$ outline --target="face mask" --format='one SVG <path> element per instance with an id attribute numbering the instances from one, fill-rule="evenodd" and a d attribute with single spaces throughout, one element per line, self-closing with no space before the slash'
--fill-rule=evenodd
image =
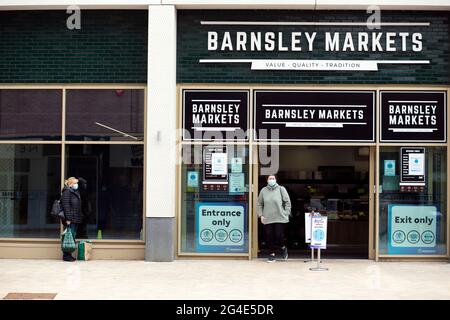
<path id="1" fill-rule="evenodd" d="M 269 181 L 268 179 L 268 184 L 270 187 L 274 187 L 276 184 L 276 180 L 274 179 L 270 179 Z"/>
<path id="2" fill-rule="evenodd" d="M 72 184 L 72 188 L 75 190 L 79 189 L 78 188 L 78 184 L 74 184 L 73 186 Z"/>

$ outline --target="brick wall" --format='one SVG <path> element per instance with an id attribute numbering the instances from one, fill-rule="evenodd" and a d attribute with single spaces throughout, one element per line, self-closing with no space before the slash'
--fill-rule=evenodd
<path id="1" fill-rule="evenodd" d="M 67 30 L 66 21 L 70 15 L 63 11 L 6 11 L 0 12 L 0 83 L 147 83 L 147 11 L 129 10 L 107 10 L 103 11 L 81 10 L 81 30 Z"/>
<path id="2" fill-rule="evenodd" d="M 379 30 L 369 30 L 365 27 L 321 26 L 280 27 L 276 26 L 265 27 L 259 26 L 200 26 L 200 20 L 217 21 L 231 20 L 248 21 L 310 21 L 365 22 L 369 16 L 363 11 L 269 11 L 265 10 L 251 11 L 179 10 L 178 15 L 177 82 L 182 83 L 266 83 L 281 84 L 285 83 L 300 84 L 328 83 L 349 84 L 450 84 L 450 59 L 449 12 L 413 12 L 389 11 L 381 13 L 381 22 L 430 22 L 430 27 L 383 27 Z M 315 49 L 313 53 L 307 51 L 297 52 L 236 52 L 228 53 L 207 52 L 207 31 L 231 31 L 282 31 L 286 32 L 297 31 L 318 31 L 315 42 L 324 44 L 323 32 L 359 32 L 421 32 L 423 36 L 423 52 L 329 52 Z M 265 59 L 328 59 L 399 60 L 403 59 L 432 60 L 430 65 L 379 65 L 379 71 L 266 71 L 250 70 L 250 64 L 198 64 L 199 58 L 208 59 L 224 59 L 229 58 L 248 59 L 252 58 Z"/>

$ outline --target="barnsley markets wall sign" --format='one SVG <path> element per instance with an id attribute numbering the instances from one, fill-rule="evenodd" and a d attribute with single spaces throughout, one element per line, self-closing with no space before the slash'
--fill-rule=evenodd
<path id="1" fill-rule="evenodd" d="M 361 17 L 361 21 L 325 21 L 300 20 L 296 21 L 238 20 L 234 19 L 226 20 L 211 20 L 206 14 L 204 19 L 199 22 L 204 31 L 200 35 L 209 57 L 199 57 L 199 64 L 229 64 L 244 63 L 249 65 L 252 70 L 294 70 L 357 71 L 378 71 L 379 65 L 384 64 L 392 65 L 399 64 L 430 64 L 430 59 L 417 58 L 423 50 L 425 37 L 421 30 L 430 27 L 430 22 L 424 21 L 414 21 L 380 22 L 376 25 L 370 24 Z M 339 59 L 331 58 L 342 53 L 348 53 L 347 59 Z M 358 57 L 358 53 L 373 55 L 372 59 Z M 280 59 L 279 54 L 289 54 L 292 58 Z M 296 58 L 301 54 L 309 54 L 309 58 L 303 59 Z M 330 57 L 317 59 L 313 56 Z M 210 58 L 211 54 L 218 58 Z M 249 58 L 243 58 L 247 53 Z"/>
<path id="2" fill-rule="evenodd" d="M 301 83 L 375 83 L 441 84 L 450 81 L 449 69 L 450 36 L 448 32 L 450 18 L 446 13 L 428 12 L 382 11 L 378 24 L 367 24 L 370 15 L 363 11 L 260 10 L 178 10 L 177 15 L 177 83 L 268 83 L 272 84 Z"/>

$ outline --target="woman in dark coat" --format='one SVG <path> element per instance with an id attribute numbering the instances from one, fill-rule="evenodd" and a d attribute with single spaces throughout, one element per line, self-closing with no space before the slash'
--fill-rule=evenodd
<path id="1" fill-rule="evenodd" d="M 83 217 L 81 207 L 81 198 L 80 194 L 78 190 L 78 179 L 71 177 L 65 181 L 65 185 L 62 191 L 61 202 L 62 207 L 64 212 L 65 218 L 62 222 L 65 228 L 70 228 L 75 239 L 77 233 L 78 225 L 82 223 Z M 67 252 L 63 252 L 63 261 L 75 261 L 71 254 Z"/>

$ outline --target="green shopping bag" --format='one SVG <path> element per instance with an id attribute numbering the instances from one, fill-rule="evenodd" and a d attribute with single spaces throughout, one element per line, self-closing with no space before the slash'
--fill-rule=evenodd
<path id="1" fill-rule="evenodd" d="M 76 245 L 75 240 L 73 236 L 72 232 L 70 228 L 66 228 L 62 234 L 61 247 L 62 251 L 65 252 L 71 253 L 76 250 Z"/>
<path id="2" fill-rule="evenodd" d="M 91 260 L 92 256 L 92 245 L 91 241 L 80 241 L 78 244 L 78 251 L 77 260 L 86 261 Z"/>

